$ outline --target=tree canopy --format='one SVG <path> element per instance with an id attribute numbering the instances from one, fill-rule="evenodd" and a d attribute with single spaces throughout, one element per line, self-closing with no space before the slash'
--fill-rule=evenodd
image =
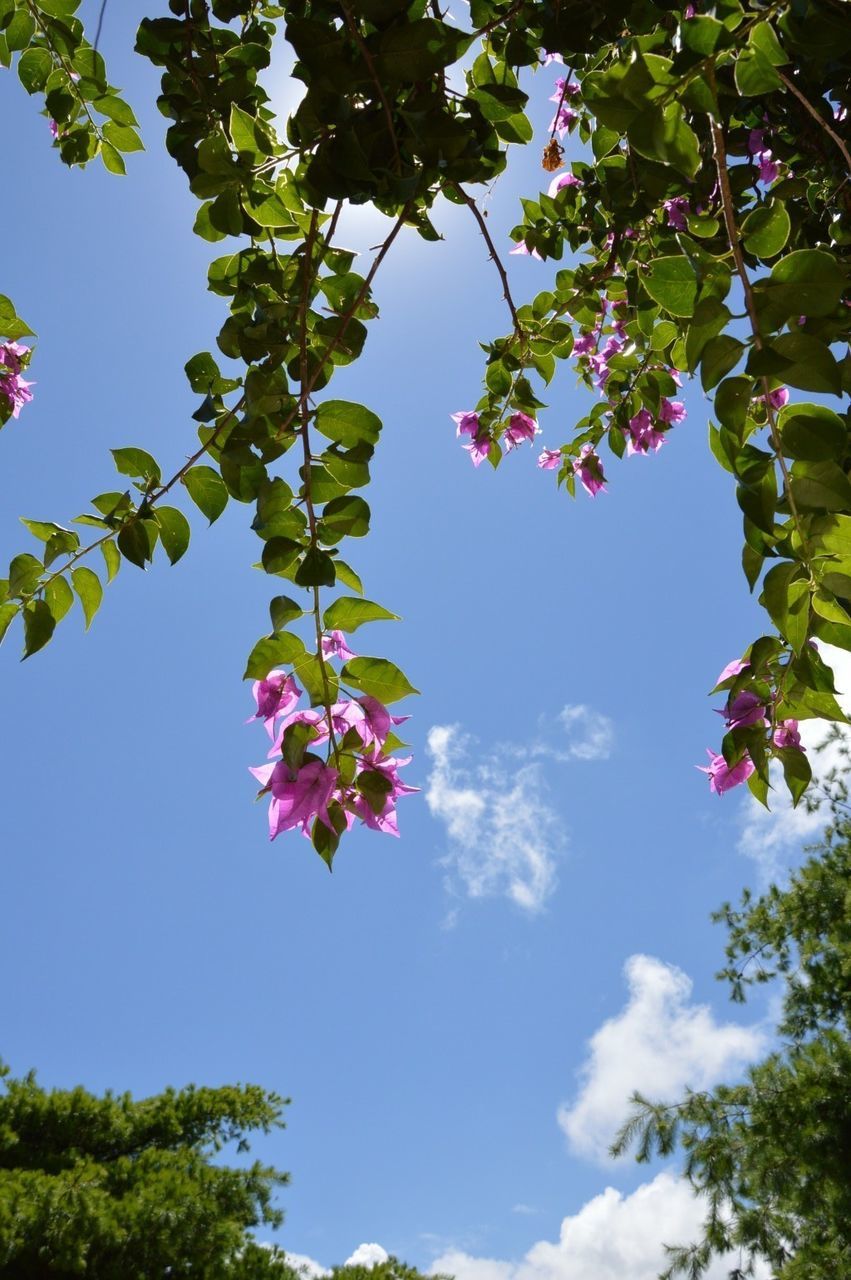
<path id="1" fill-rule="evenodd" d="M 816 639 L 851 650 L 851 485 L 848 478 L 849 313 L 851 33 L 844 0 L 719 0 L 710 6 L 654 0 L 608 3 L 473 0 L 463 28 L 435 3 L 382 0 L 274 4 L 256 0 L 170 0 L 170 15 L 143 20 L 135 48 L 162 69 L 161 111 L 169 122 L 165 142 L 199 202 L 194 233 L 227 249 L 210 266 L 208 284 L 229 312 L 217 338 L 219 357 L 203 351 L 185 363 L 196 409 L 197 447 L 173 470 L 135 444 L 112 450 L 121 485 L 97 495 L 75 523 L 94 532 L 86 545 L 76 529 L 41 519 L 23 521 L 40 547 L 14 556 L 2 585 L 0 631 L 21 618 L 26 656 L 45 646 L 78 595 L 88 625 L 102 602 L 102 576 L 112 580 L 124 560 L 145 569 L 159 543 L 172 564 L 187 552 L 191 526 L 171 500 L 180 491 L 212 522 L 232 500 L 251 506 L 261 568 L 286 589 L 270 601 L 270 628 L 249 654 L 245 672 L 279 755 L 253 771 L 270 801 L 270 836 L 301 826 L 328 863 L 353 822 L 394 835 L 404 756 L 388 706 L 417 691 L 394 661 L 353 650 L 351 632 L 396 615 L 368 599 L 341 543 L 369 532 L 371 510 L 362 495 L 383 424 L 367 406 L 325 396 L 332 376 L 361 355 L 376 308 L 371 287 L 405 225 L 434 240 L 433 210 L 441 200 L 466 206 L 479 227 L 508 308 L 509 332 L 486 343 L 483 396 L 452 415 L 474 463 L 496 466 L 538 432 L 545 390 L 561 363 L 571 361 L 593 401 L 561 447 L 544 449 L 537 463 L 571 494 L 578 482 L 592 497 L 608 483 L 600 449 L 620 457 L 653 453 L 673 435 L 685 409 L 674 397 L 682 375 L 698 377 L 713 401 L 710 450 L 734 482 L 744 528 L 743 568 L 772 625 L 719 679 L 727 732 L 706 769 L 715 792 L 744 782 L 766 802 L 771 758 L 779 759 L 795 802 L 809 786 L 810 770 L 796 727 L 808 716 L 845 721 Z M 79 0 L 0 0 L 0 56 L 50 116 L 60 159 L 71 165 L 99 158 L 116 174 L 140 143 L 135 120 L 75 15 Z M 514 250 L 565 263 L 530 303 L 517 303 L 476 194 L 506 167 L 508 148 L 533 141 L 525 106 L 538 83 L 528 73 L 554 60 L 563 66 L 542 159 L 549 188 L 524 200 Z M 30 399 L 28 327 L 5 298 L 0 305 L 3 417 L 18 416 Z M 389 231 L 366 270 L 336 238 L 345 204 L 371 204 L 390 218 Z M 263 83 L 279 31 L 291 49 L 304 96 L 287 121 L 275 121 Z"/>

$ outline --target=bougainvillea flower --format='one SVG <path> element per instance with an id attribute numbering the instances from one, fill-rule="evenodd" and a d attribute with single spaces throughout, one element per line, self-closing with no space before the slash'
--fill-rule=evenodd
<path id="1" fill-rule="evenodd" d="M 752 156 L 756 156 L 765 150 L 765 130 L 762 128 L 755 128 L 750 130 L 748 137 L 747 146 L 748 153 Z"/>
<path id="2" fill-rule="evenodd" d="M 751 725 L 764 723 L 765 703 L 753 692 L 749 690 L 743 690 L 730 700 L 724 712 L 719 713 L 725 715 L 725 723 L 729 729 L 743 728 Z"/>
<path id="3" fill-rule="evenodd" d="M 779 165 L 773 160 L 771 151 L 768 150 L 761 153 L 758 159 L 758 176 L 760 181 L 767 185 L 769 185 L 775 181 L 779 174 Z"/>
<path id="4" fill-rule="evenodd" d="M 542 50 L 543 58 L 542 65 L 546 66 L 552 63 L 556 63 L 563 64 L 563 56 L 559 53 Z"/>
<path id="5" fill-rule="evenodd" d="M 663 202 L 663 208 L 667 216 L 668 225 L 674 229 L 683 231 L 687 230 L 686 216 L 691 212 L 690 202 L 687 197 L 679 196 Z"/>
<path id="6" fill-rule="evenodd" d="M 544 260 L 536 248 L 531 249 L 527 246 L 525 241 L 521 240 L 517 244 L 510 252 L 510 256 L 515 255 L 530 256 L 540 261 Z"/>
<path id="7" fill-rule="evenodd" d="M 735 659 L 728 663 L 719 675 L 715 683 L 718 685 L 730 678 L 739 674 L 744 670 L 750 667 L 750 661 L 741 659 Z"/>
<path id="8" fill-rule="evenodd" d="M 14 374 L 19 374 L 23 366 L 23 360 L 31 354 L 30 348 L 15 341 L 10 341 L 0 344 L 0 364 L 4 365 Z"/>
<path id="9" fill-rule="evenodd" d="M 460 411 L 451 415 L 452 420 L 456 422 L 457 426 L 456 435 L 459 436 L 466 434 L 475 437 L 479 429 L 479 419 L 477 413 L 468 411 Z"/>
<path id="10" fill-rule="evenodd" d="M 21 408 L 33 400 L 33 394 L 29 389 L 34 383 L 25 380 L 20 376 L 23 365 L 23 358 L 31 353 L 29 348 L 14 341 L 0 344 L 0 394 L 6 401 L 11 411 L 13 418 L 17 419 Z"/>
<path id="11" fill-rule="evenodd" d="M 539 430 L 537 423 L 533 418 L 523 412 L 516 412 L 510 417 L 509 424 L 504 433 L 508 451 L 527 440 L 532 443 Z"/>
<path id="12" fill-rule="evenodd" d="M 571 187 L 578 187 L 582 186 L 582 180 L 577 177 L 571 172 L 565 172 L 554 177 L 549 186 L 548 191 L 548 195 L 552 198 L 556 196 L 558 192 L 564 188 Z"/>
<path id="13" fill-rule="evenodd" d="M 688 414 L 683 403 L 678 401 L 672 401 L 665 397 L 661 397 L 659 415 L 660 420 L 670 425 L 675 425 L 683 421 Z"/>
<path id="14" fill-rule="evenodd" d="M 272 670 L 264 680 L 253 682 L 252 693 L 257 706 L 257 711 L 251 719 L 264 719 L 271 736 L 274 732 L 273 727 L 274 721 L 278 716 L 285 715 L 296 705 L 302 693 L 292 676 L 278 670 Z"/>
<path id="15" fill-rule="evenodd" d="M 779 748 L 791 748 L 802 751 L 807 750 L 803 747 L 798 727 L 798 720 L 790 719 L 781 722 L 775 729 L 773 735 L 773 744 Z"/>
<path id="16" fill-rule="evenodd" d="M 550 132 L 557 132 L 560 138 L 563 138 L 570 128 L 573 123 L 579 118 L 576 112 L 575 112 L 563 103 L 558 109 L 554 117 L 549 126 Z"/>
<path id="17" fill-rule="evenodd" d="M 580 335 L 575 341 L 573 349 L 574 355 L 581 356 L 585 355 L 593 351 L 598 341 L 598 335 L 597 330 Z"/>
<path id="18" fill-rule="evenodd" d="M 573 97 L 580 93 L 580 87 L 577 81 L 570 81 L 566 83 L 565 78 L 561 77 L 556 80 L 554 93 L 548 100 L 558 104 L 562 102 L 565 97 Z"/>
<path id="19" fill-rule="evenodd" d="M 561 465 L 562 455 L 560 450 L 554 450 L 544 449 L 539 456 L 537 462 L 537 466 L 542 469 L 553 469 Z"/>
<path id="20" fill-rule="evenodd" d="M 657 451 L 665 442 L 665 434 L 656 428 L 653 418 L 648 409 L 642 408 L 637 414 L 630 418 L 627 436 L 627 453 L 631 455 L 636 454 L 647 454 L 651 449 Z"/>
<path id="21" fill-rule="evenodd" d="M 463 448 L 469 453 L 474 466 L 478 468 L 484 460 L 488 458 L 491 446 L 495 442 L 487 435 L 475 440 L 469 445 L 464 445 Z"/>
<path id="22" fill-rule="evenodd" d="M 706 766 L 695 766 L 701 771 L 706 773 L 709 777 L 710 791 L 720 795 L 744 782 L 754 773 L 755 769 L 750 757 L 746 755 L 732 767 L 728 766 L 722 755 L 714 753 L 711 749 L 707 748 L 707 753 L 710 758 L 710 764 Z"/>
<path id="23" fill-rule="evenodd" d="M 365 746 L 374 745 L 382 748 L 392 727 L 400 725 L 408 720 L 409 716 L 394 717 L 379 700 L 366 694 L 355 701 L 363 713 L 362 719 L 355 724 Z"/>
<path id="24" fill-rule="evenodd" d="M 269 810 L 270 840 L 282 832 L 300 826 L 306 831 L 313 818 L 318 818 L 325 826 L 335 831 L 328 812 L 328 805 L 334 795 L 339 776 L 335 770 L 319 760 L 311 760 L 301 766 L 295 775 L 283 760 L 275 765 L 268 779 L 267 787 L 272 797 Z M 252 770 L 257 777 L 259 771 Z"/>
<path id="25" fill-rule="evenodd" d="M 321 651 L 324 658 L 336 657 L 345 662 L 358 656 L 348 646 L 343 632 L 339 630 L 334 630 L 321 637 Z"/>
<path id="26" fill-rule="evenodd" d="M 579 457 L 574 460 L 573 467 L 583 486 L 590 496 L 594 497 L 600 491 L 605 489 L 606 481 L 601 461 L 590 443 L 586 443 L 581 449 Z"/>
<path id="27" fill-rule="evenodd" d="M 762 398 L 767 405 L 776 410 L 783 408 L 789 401 L 789 390 L 784 386 L 770 391 L 765 395 Z"/>

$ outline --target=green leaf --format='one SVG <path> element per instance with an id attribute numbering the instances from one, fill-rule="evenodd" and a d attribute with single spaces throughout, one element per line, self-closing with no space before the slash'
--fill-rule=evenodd
<path id="1" fill-rule="evenodd" d="M 363 656 L 350 660 L 343 668 L 340 675 L 342 682 L 376 698 L 384 704 L 388 705 L 418 691 L 399 668 L 387 659 Z"/>
<path id="2" fill-rule="evenodd" d="M 356 495 L 347 495 L 333 500 L 324 507 L 321 519 L 324 541 L 333 540 L 324 536 L 325 532 L 330 533 L 335 541 L 343 536 L 360 537 L 364 536 L 369 532 L 370 508 L 364 499 Z"/>
<path id="3" fill-rule="evenodd" d="M 804 462 L 800 461 L 793 465 L 791 476 L 791 487 L 797 505 L 802 508 L 840 512 L 851 512 L 851 484 L 842 468 L 833 461 Z"/>
<path id="4" fill-rule="evenodd" d="M 304 615 L 304 610 L 291 598 L 285 595 L 281 595 L 273 598 L 270 602 L 269 608 L 273 631 L 277 632 L 285 629 L 290 622 Z"/>
<path id="5" fill-rule="evenodd" d="M 310 546 L 307 550 L 296 571 L 294 579 L 297 584 L 305 587 L 334 586 L 336 579 L 335 563 L 331 556 L 326 552 L 315 546 Z"/>
<path id="6" fill-rule="evenodd" d="M 362 595 L 363 595 L 363 587 L 361 579 L 355 571 L 344 561 L 339 558 L 335 558 L 335 564 L 337 579 L 339 582 Z"/>
<path id="7" fill-rule="evenodd" d="M 199 465 L 189 469 L 181 479 L 194 503 L 208 519 L 211 524 L 223 513 L 228 501 L 228 492 L 219 474 L 209 466 Z"/>
<path id="8" fill-rule="evenodd" d="M 768 612 L 781 634 L 792 646 L 796 653 L 800 653 L 807 639 L 809 615 L 809 585 L 805 577 L 797 576 L 802 573 L 801 566 L 796 563 L 785 562 L 775 566 L 766 575 L 760 600 Z"/>
<path id="9" fill-rule="evenodd" d="M 399 620 L 399 617 L 379 605 L 367 600 L 344 596 L 337 599 L 325 610 L 322 627 L 326 630 L 338 629 L 346 632 L 352 632 L 365 623 L 378 620 Z"/>
<path id="10" fill-rule="evenodd" d="M 119 152 L 125 153 L 138 151 L 144 149 L 143 144 L 137 132 L 132 126 L 119 124 L 112 120 L 107 120 L 102 129 L 103 137 Z"/>
<path id="11" fill-rule="evenodd" d="M 270 671 L 282 665 L 293 665 L 303 658 L 305 651 L 304 643 L 299 637 L 288 631 L 263 637 L 256 643 L 249 656 L 243 678 L 264 680 Z"/>
<path id="12" fill-rule="evenodd" d="M 154 458 L 144 450 L 133 447 L 128 447 L 111 450 L 117 471 L 121 474 L 151 482 L 159 483 L 161 476 L 160 469 Z"/>
<path id="13" fill-rule="evenodd" d="M 791 230 L 791 220 L 784 204 L 778 200 L 773 200 L 749 213 L 742 225 L 742 232 L 746 249 L 755 256 L 764 260 L 776 256 L 787 243 Z"/>
<path id="14" fill-rule="evenodd" d="M 253 116 L 235 104 L 231 108 L 229 131 L 234 148 L 241 153 L 247 153 L 252 156 L 270 157 L 274 152 L 275 148 L 267 129 Z"/>
<path id="15" fill-rule="evenodd" d="M 771 349 L 789 362 L 782 370 L 782 378 L 788 384 L 803 390 L 840 395 L 842 390 L 841 369 L 832 353 L 826 345 L 814 337 L 801 333 L 781 334 L 771 342 Z"/>
<path id="16" fill-rule="evenodd" d="M 682 317 L 691 317 L 694 312 L 698 288 L 697 276 L 688 260 L 683 256 L 669 256 L 655 259 L 652 263 L 648 272 L 642 276 L 644 287 L 651 298 L 666 310 L 669 314 Z"/>
<path id="17" fill-rule="evenodd" d="M 274 537 L 266 542 L 263 548 L 261 559 L 262 566 L 267 573 L 289 575 L 288 571 L 297 559 L 304 549 L 301 543 L 287 537 Z"/>
<path id="18" fill-rule="evenodd" d="M 635 117 L 628 127 L 627 134 L 631 146 L 640 154 L 669 166 L 688 178 L 693 178 L 700 167 L 701 160 L 697 136 L 687 123 L 682 105 L 675 101 L 663 108 L 651 103 Z"/>
<path id="19" fill-rule="evenodd" d="M 73 605 L 74 597 L 72 590 L 66 579 L 61 576 L 54 578 L 46 585 L 44 595 L 51 612 L 57 622 L 62 620 Z"/>
<path id="20" fill-rule="evenodd" d="M 20 607 L 18 604 L 11 602 L 0 604 L 0 643 L 1 643 L 12 621 L 19 611 Z"/>
<path id="21" fill-rule="evenodd" d="M 311 706 L 326 706 L 326 697 L 332 703 L 337 700 L 339 689 L 339 681 L 335 670 L 328 664 L 319 660 L 315 654 L 307 653 L 293 663 L 293 671 L 296 678 L 303 687 L 310 700 Z"/>
<path id="22" fill-rule="evenodd" d="M 322 435 L 348 449 L 363 443 L 374 445 L 378 441 L 382 425 L 381 420 L 371 411 L 360 404 L 336 400 L 326 401 L 319 405 L 314 420 L 315 427 Z"/>
<path id="23" fill-rule="evenodd" d="M 107 573 L 107 582 L 111 582 L 117 574 L 120 568 L 121 560 L 120 554 L 114 542 L 110 540 L 101 544 L 101 551 L 105 562 Z"/>
<path id="24" fill-rule="evenodd" d="M 712 388 L 739 363 L 746 348 L 745 344 L 728 334 L 720 334 L 707 342 L 703 349 L 700 361 L 701 375 L 701 384 L 706 392 Z"/>
<path id="25" fill-rule="evenodd" d="M 38 585 L 44 566 L 40 560 L 28 553 L 22 553 L 13 558 L 9 566 L 8 581 L 8 591 L 11 596 L 20 596 L 32 594 Z"/>
<path id="26" fill-rule="evenodd" d="M 53 67 L 53 63 L 48 51 L 43 48 L 29 48 L 22 53 L 17 68 L 19 79 L 26 90 L 30 95 L 43 90 L 48 77 Z"/>
<path id="27" fill-rule="evenodd" d="M 23 615 L 25 643 L 24 648 L 24 658 L 28 657 L 43 648 L 51 639 L 56 625 L 56 621 L 45 600 L 31 600 L 24 606 Z"/>
<path id="28" fill-rule="evenodd" d="M 36 27 L 35 21 L 27 10 L 21 7 L 15 13 L 5 31 L 5 39 L 8 49 L 12 52 L 25 49 L 29 46 L 35 33 Z"/>
<path id="29" fill-rule="evenodd" d="M 301 767 L 307 747 L 315 740 L 319 732 L 315 726 L 301 721 L 296 721 L 288 726 L 283 735 L 281 746 L 281 753 L 289 768 L 295 772 Z"/>
<path id="30" fill-rule="evenodd" d="M 845 422 L 838 414 L 826 407 L 807 403 L 786 405 L 779 414 L 778 423 L 782 441 L 784 454 L 796 459 L 815 461 L 843 459 L 848 447 L 848 430 Z"/>
<path id="31" fill-rule="evenodd" d="M 114 146 L 104 139 L 100 153 L 105 168 L 110 172 L 119 176 L 126 176 L 126 166 L 120 154 Z"/>
<path id="32" fill-rule="evenodd" d="M 117 536 L 117 548 L 125 558 L 144 571 L 146 563 L 151 557 L 151 551 L 150 542 L 141 520 L 136 519 L 121 528 Z"/>
<path id="33" fill-rule="evenodd" d="M 183 555 L 189 546 L 191 531 L 189 523 L 183 513 L 175 508 L 157 506 L 156 511 L 156 517 L 159 528 L 162 545 L 171 564 L 175 564 Z"/>
<path id="34" fill-rule="evenodd" d="M 99 579 L 95 573 L 84 565 L 73 570 L 71 576 L 73 586 L 80 600 L 84 612 L 86 629 L 87 631 L 101 604 L 103 595 L 103 589 Z"/>
<path id="35" fill-rule="evenodd" d="M 782 764 L 785 780 L 793 801 L 793 806 L 796 806 L 804 794 L 812 779 L 812 771 L 805 752 L 794 748 L 781 748 L 777 752 Z"/>
<path id="36" fill-rule="evenodd" d="M 737 91 L 743 96 L 759 96 L 783 88 L 783 83 L 769 60 L 760 49 L 749 45 L 737 58 L 734 70 L 734 79 Z"/>
<path id="37" fill-rule="evenodd" d="M 846 274 L 832 254 L 820 249 L 801 249 L 785 255 L 772 269 L 769 279 L 773 294 L 775 289 L 782 290 L 791 307 L 789 314 L 804 314 L 808 316 L 820 316 L 832 314 L 837 305 L 845 287 Z"/>

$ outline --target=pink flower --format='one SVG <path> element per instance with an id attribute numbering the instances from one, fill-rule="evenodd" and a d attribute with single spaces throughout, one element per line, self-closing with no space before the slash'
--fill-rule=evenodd
<path id="1" fill-rule="evenodd" d="M 554 450 L 544 449 L 539 456 L 537 462 L 537 466 L 541 469 L 553 469 L 561 465 L 562 455 L 560 450 Z"/>
<path id="2" fill-rule="evenodd" d="M 765 132 L 764 128 L 755 128 L 750 130 L 748 137 L 747 146 L 748 153 L 752 156 L 758 156 L 765 148 L 765 142 L 764 138 Z"/>
<path id="3" fill-rule="evenodd" d="M 506 449 L 510 451 L 525 440 L 532 443 L 535 435 L 539 430 L 537 423 L 533 418 L 521 412 L 516 412 L 511 418 L 504 434 L 507 442 Z"/>
<path id="4" fill-rule="evenodd" d="M 278 670 L 272 670 L 264 680 L 254 682 L 252 686 L 252 694 L 257 705 L 257 711 L 251 719 L 263 719 L 270 736 L 274 736 L 274 722 L 278 716 L 286 715 L 297 703 L 302 692 L 293 678 Z"/>
<path id="5" fill-rule="evenodd" d="M 772 153 L 769 149 L 761 153 L 758 158 L 758 176 L 760 181 L 767 185 L 769 185 L 775 181 L 779 174 L 779 167 L 776 161 L 772 160 Z"/>
<path id="6" fill-rule="evenodd" d="M 789 748 L 806 751 L 801 742 L 797 719 L 783 720 L 775 729 L 773 735 L 773 744 L 779 748 Z"/>
<path id="7" fill-rule="evenodd" d="M 549 126 L 550 132 L 557 132 L 560 138 L 563 138 L 565 134 L 574 122 L 579 118 L 576 112 L 563 104 L 558 109 L 554 117 Z"/>
<path id="8" fill-rule="evenodd" d="M 482 437 L 475 439 L 472 444 L 462 446 L 469 453 L 474 466 L 477 468 L 488 458 L 491 446 L 494 442 L 487 434 Z"/>
<path id="9" fill-rule="evenodd" d="M 600 491 L 606 488 L 606 480 L 600 459 L 590 442 L 582 446 L 579 457 L 574 460 L 573 465 L 574 473 L 578 475 L 581 482 L 587 493 L 593 497 Z"/>
<path id="10" fill-rule="evenodd" d="M 719 675 L 715 683 L 718 685 L 731 678 L 739 674 L 750 666 L 749 660 L 737 659 L 728 663 Z"/>
<path id="11" fill-rule="evenodd" d="M 646 408 L 642 408 L 638 413 L 629 420 L 627 447 L 628 454 L 647 454 L 651 449 L 657 451 L 665 442 L 665 436 L 655 426 L 653 417 Z"/>
<path id="12" fill-rule="evenodd" d="M 262 766 L 249 770 L 261 783 L 263 792 L 270 791 L 272 796 L 269 812 L 270 840 L 283 831 L 300 826 L 305 832 L 315 816 L 330 830 L 334 830 L 328 811 L 328 804 L 334 796 L 339 774 L 320 760 L 311 759 L 294 774 L 283 760 L 272 766 Z"/>
<path id="13" fill-rule="evenodd" d="M 675 425 L 684 420 L 687 415 L 686 409 L 682 402 L 672 401 L 663 396 L 660 403 L 659 418 L 660 420 L 670 425 Z"/>
<path id="14" fill-rule="evenodd" d="M 345 662 L 358 656 L 347 646 L 342 630 L 333 630 L 321 638 L 321 651 L 324 658 L 336 657 Z"/>
<path id="15" fill-rule="evenodd" d="M 688 3 L 685 8 L 683 14 L 684 19 L 686 20 L 694 18 L 696 12 L 694 3 Z"/>
<path id="16" fill-rule="evenodd" d="M 0 344 L 0 397 L 5 399 L 13 417 L 17 420 L 21 407 L 33 400 L 33 394 L 29 389 L 34 383 L 26 381 L 20 376 L 25 360 L 30 354 L 30 348 L 13 341 Z"/>
<path id="17" fill-rule="evenodd" d="M 379 775 L 387 789 L 383 808 L 377 813 L 362 792 L 357 792 L 349 803 L 367 827 L 395 836 L 399 835 L 396 814 L 396 803 L 399 797 L 417 792 L 419 788 L 409 786 L 401 781 L 398 776 L 398 769 L 410 763 L 411 757 L 403 758 L 386 757 L 367 762 L 360 771 L 359 776 L 371 773 Z"/>
<path id="18" fill-rule="evenodd" d="M 365 746 L 373 745 L 382 748 L 392 727 L 408 721 L 408 716 L 395 717 L 391 715 L 385 706 L 377 698 L 367 695 L 356 700 L 356 705 L 360 707 L 364 717 L 355 725 Z"/>
<path id="19" fill-rule="evenodd" d="M 542 65 L 546 66 L 552 63 L 556 63 L 563 64 L 563 56 L 557 52 L 549 52 L 542 49 L 543 56 Z"/>
<path id="20" fill-rule="evenodd" d="M 571 172 L 567 172 L 555 176 L 551 182 L 548 189 L 548 194 L 551 198 L 555 197 L 560 190 L 567 187 L 578 187 L 582 186 L 582 180 L 578 178 Z"/>
<path id="21" fill-rule="evenodd" d="M 754 771 L 754 765 L 747 754 L 732 767 L 728 766 L 722 755 L 714 753 L 711 749 L 707 748 L 707 753 L 710 758 L 710 766 L 695 766 L 701 771 L 709 775 L 710 791 L 720 795 L 746 781 Z"/>
<path id="22" fill-rule="evenodd" d="M 571 81 L 566 84 L 565 78 L 561 77 L 556 80 L 554 93 L 549 100 L 557 104 L 561 103 L 565 97 L 569 97 L 576 96 L 580 91 L 580 87 L 577 82 Z"/>
<path id="23" fill-rule="evenodd" d="M 765 704 L 756 694 L 749 690 L 743 690 L 730 700 L 725 711 L 718 714 L 724 714 L 726 726 L 730 729 L 741 728 L 757 724 L 764 724 Z"/>
<path id="24" fill-rule="evenodd" d="M 596 331 L 581 335 L 576 339 L 573 349 L 573 353 L 578 356 L 583 356 L 593 351 L 597 343 L 598 335 Z"/>
<path id="25" fill-rule="evenodd" d="M 479 429 L 479 419 L 477 413 L 468 411 L 469 412 L 460 411 L 451 415 L 452 420 L 456 422 L 457 426 L 456 435 L 460 436 L 468 433 L 471 437 L 475 437 Z"/>
<path id="26" fill-rule="evenodd" d="M 761 397 L 767 405 L 776 410 L 783 408 L 789 401 L 789 390 L 785 387 L 779 387 L 769 392 Z"/>
<path id="27" fill-rule="evenodd" d="M 691 211 L 690 202 L 687 197 L 679 196 L 663 202 L 663 208 L 667 215 L 668 225 L 677 230 L 687 231 L 686 217 Z"/>
<path id="28" fill-rule="evenodd" d="M 521 240 L 517 244 L 515 248 L 510 251 L 510 256 L 515 255 L 530 256 L 542 261 L 541 255 L 536 248 L 529 249 L 525 242 Z"/>

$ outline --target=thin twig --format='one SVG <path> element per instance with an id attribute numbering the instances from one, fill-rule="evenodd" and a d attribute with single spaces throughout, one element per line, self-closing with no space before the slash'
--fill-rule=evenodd
<path id="1" fill-rule="evenodd" d="M 108 0 L 102 0 L 101 7 L 99 13 L 94 40 L 93 47 L 94 51 L 97 52 L 102 29 L 103 23 Z"/>
<path id="2" fill-rule="evenodd" d="M 503 288 L 503 295 L 511 314 L 516 335 L 522 342 L 526 337 L 518 317 L 517 312 L 510 290 L 507 274 L 488 229 L 487 224 L 473 197 L 468 194 L 459 184 L 452 182 L 451 187 L 463 200 L 473 213 L 488 248 L 490 257 L 499 273 Z"/>
<path id="3" fill-rule="evenodd" d="M 779 68 L 775 68 L 779 77 L 787 87 L 802 104 L 809 113 L 834 142 L 841 152 L 850 173 L 851 171 L 851 154 L 844 141 L 812 103 L 808 100 L 798 87 Z"/>

